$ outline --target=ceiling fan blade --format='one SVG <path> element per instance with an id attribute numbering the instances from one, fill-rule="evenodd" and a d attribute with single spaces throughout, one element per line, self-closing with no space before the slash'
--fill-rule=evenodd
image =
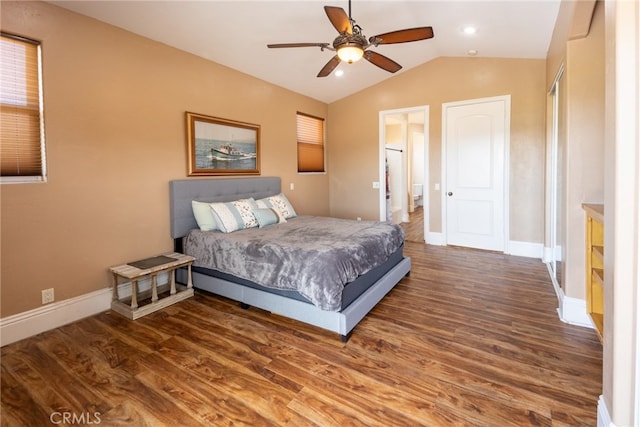
<path id="1" fill-rule="evenodd" d="M 338 56 L 336 55 L 331 59 L 330 59 L 320 71 L 317 76 L 318 77 L 325 77 L 329 75 L 339 64 L 341 62 Z"/>
<path id="2" fill-rule="evenodd" d="M 330 21 L 335 28 L 340 34 L 345 33 L 352 34 L 352 25 L 348 15 L 346 13 L 342 8 L 330 6 L 324 6 L 325 11 Z"/>
<path id="3" fill-rule="evenodd" d="M 374 51 L 365 51 L 363 56 L 366 60 L 375 65 L 389 72 L 394 73 L 401 69 L 402 66 L 389 58 Z"/>
<path id="4" fill-rule="evenodd" d="M 369 39 L 374 44 L 389 44 L 410 42 L 433 38 L 434 35 L 432 27 L 419 27 L 415 28 L 400 30 L 377 35 Z"/>
<path id="5" fill-rule="evenodd" d="M 325 48 L 329 46 L 329 43 L 282 43 L 278 44 L 268 44 L 267 47 L 270 48 L 286 48 L 307 47 L 316 47 Z"/>

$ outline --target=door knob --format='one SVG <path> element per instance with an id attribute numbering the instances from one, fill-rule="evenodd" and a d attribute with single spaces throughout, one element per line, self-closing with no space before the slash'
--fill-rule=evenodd
<path id="1" fill-rule="evenodd" d="M 452 196 L 454 194 L 452 192 L 448 192 L 447 194 L 448 196 Z"/>

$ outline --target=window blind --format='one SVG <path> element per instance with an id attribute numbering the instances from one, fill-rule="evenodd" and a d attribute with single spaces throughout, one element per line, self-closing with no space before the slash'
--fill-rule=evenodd
<path id="1" fill-rule="evenodd" d="M 297 112 L 297 135 L 298 157 L 298 172 L 324 172 L 324 119 L 315 117 L 302 113 Z"/>
<path id="2" fill-rule="evenodd" d="M 0 41 L 0 172 L 1 178 L 10 177 L 35 177 L 44 178 L 44 168 L 42 118 L 40 83 L 40 44 L 34 41 L 2 33 Z"/>

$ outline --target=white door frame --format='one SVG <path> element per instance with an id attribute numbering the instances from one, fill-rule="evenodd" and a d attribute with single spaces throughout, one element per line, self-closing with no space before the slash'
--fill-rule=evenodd
<path id="1" fill-rule="evenodd" d="M 424 234 L 426 242 L 429 231 L 429 191 L 430 187 L 429 178 L 429 105 L 420 106 L 389 110 L 384 110 L 379 112 L 379 184 L 380 188 L 379 195 L 379 209 L 381 221 L 386 221 L 386 200 L 385 183 L 386 179 L 385 162 L 386 154 L 385 150 L 386 146 L 385 137 L 385 116 L 388 114 L 396 115 L 395 114 L 423 112 L 424 116 L 424 145 L 425 157 L 424 161 L 425 181 L 423 186 L 424 218 Z"/>
<path id="2" fill-rule="evenodd" d="M 441 195 L 441 202 L 442 212 L 441 214 L 443 242 L 447 243 L 447 197 L 446 193 L 447 183 L 447 131 L 447 113 L 449 108 L 454 107 L 484 103 L 499 101 L 505 101 L 505 130 L 504 153 L 503 188 L 503 216 L 504 220 L 503 229 L 504 253 L 510 253 L 509 242 L 509 225 L 510 221 L 509 213 L 510 187 L 509 183 L 510 169 L 510 162 L 509 158 L 510 146 L 510 117 L 511 107 L 510 103 L 511 95 L 504 95 L 493 97 L 481 98 L 445 103 L 442 104 L 442 122 L 441 175 L 442 188 Z"/>

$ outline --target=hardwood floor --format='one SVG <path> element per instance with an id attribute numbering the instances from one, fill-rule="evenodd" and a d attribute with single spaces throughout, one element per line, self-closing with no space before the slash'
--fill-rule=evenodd
<path id="1" fill-rule="evenodd" d="M 418 206 L 409 215 L 409 222 L 400 224 L 405 232 L 405 237 L 406 241 L 425 243 L 424 228 L 424 211 L 422 206 Z"/>
<path id="2" fill-rule="evenodd" d="M 113 312 L 106 312 L 7 346 L 1 349 L 1 405 L 3 426 L 32 426 L 86 424 L 141 426 L 279 425 L 300 426 L 452 426 L 596 426 L 596 403 L 601 390 L 602 348 L 594 331 L 560 322 L 556 312 L 557 302 L 545 268 L 540 261 L 454 247 L 438 247 L 408 242 L 405 253 L 412 257 L 413 266 L 410 277 L 403 279 L 354 331 L 346 345 L 334 334 L 255 309 L 243 310 L 230 300 L 197 292 L 195 297 L 133 322 Z"/>

